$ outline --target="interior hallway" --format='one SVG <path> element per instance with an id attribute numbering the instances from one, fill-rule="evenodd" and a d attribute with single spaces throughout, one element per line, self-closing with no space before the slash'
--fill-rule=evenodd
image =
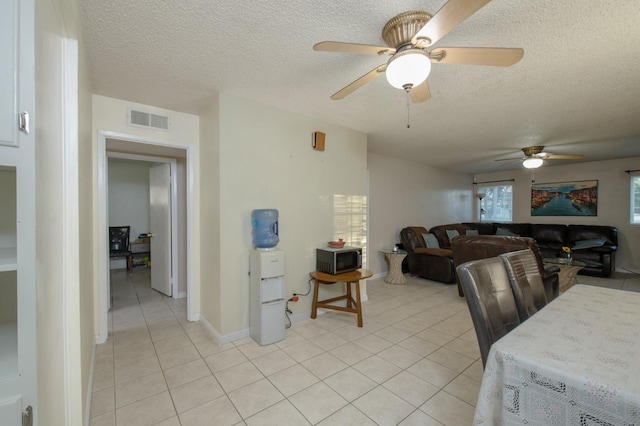
<path id="1" fill-rule="evenodd" d="M 475 334 L 465 301 L 457 295 L 456 287 L 407 276 L 407 285 L 388 285 L 381 279 L 367 280 L 369 301 L 364 303 L 364 328 L 357 328 L 354 314 L 329 311 L 316 319 L 297 322 L 289 329 L 285 341 L 262 347 L 249 338 L 219 346 L 202 325 L 186 321 L 186 299 L 174 300 L 151 290 L 149 270 L 138 268 L 128 275 L 125 270 L 112 271 L 113 308 L 109 315 L 109 340 L 97 346 L 91 410 L 91 425 L 311 425 L 437 425 L 458 426 L 471 424 L 482 375 L 482 368 Z M 579 276 L 578 282 L 640 292 L 640 276 L 616 273 L 612 280 Z"/>

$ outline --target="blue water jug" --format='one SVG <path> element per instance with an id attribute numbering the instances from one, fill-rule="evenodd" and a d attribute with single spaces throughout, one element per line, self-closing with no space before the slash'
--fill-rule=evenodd
<path id="1" fill-rule="evenodd" d="M 252 225 L 253 243 L 256 248 L 271 248 L 276 246 L 279 242 L 278 229 L 278 220 L 279 214 L 277 209 L 257 209 L 252 211 Z"/>

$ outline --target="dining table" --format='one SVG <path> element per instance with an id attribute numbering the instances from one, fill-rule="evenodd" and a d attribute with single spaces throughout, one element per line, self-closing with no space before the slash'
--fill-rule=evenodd
<path id="1" fill-rule="evenodd" d="M 582 425 L 587 426 L 640 425 L 640 293 L 587 285 L 576 284 L 492 345 L 487 359 L 474 417 L 473 425 Z"/>

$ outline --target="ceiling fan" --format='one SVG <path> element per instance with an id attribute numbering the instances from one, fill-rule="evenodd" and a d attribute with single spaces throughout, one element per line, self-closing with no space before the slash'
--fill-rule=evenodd
<path id="1" fill-rule="evenodd" d="M 494 161 L 507 161 L 522 160 L 522 163 L 525 168 L 534 169 L 542 166 L 545 160 L 579 160 L 584 158 L 584 155 L 571 155 L 555 154 L 548 152 L 544 152 L 544 146 L 529 146 L 521 149 L 525 156 L 520 158 L 497 159 Z"/>
<path id="2" fill-rule="evenodd" d="M 426 81 L 431 69 L 431 62 L 438 63 L 495 66 L 507 67 L 516 63 L 523 57 L 524 51 L 519 48 L 461 48 L 461 47 L 429 49 L 446 34 L 489 2 L 491 0 L 450 0 L 434 15 L 424 11 L 410 11 L 397 15 L 386 23 L 382 30 L 382 38 L 388 46 L 382 46 L 331 41 L 325 41 L 315 44 L 313 50 L 320 51 L 382 55 L 391 55 L 388 61 L 360 77 L 331 96 L 334 101 L 343 98 L 377 77 L 384 72 L 388 81 L 392 86 L 406 91 L 414 103 L 424 102 L 431 97 L 429 87 Z"/>

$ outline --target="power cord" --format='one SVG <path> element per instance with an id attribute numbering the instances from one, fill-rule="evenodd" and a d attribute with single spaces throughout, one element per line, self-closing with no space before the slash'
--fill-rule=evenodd
<path id="1" fill-rule="evenodd" d="M 293 301 L 293 298 L 292 298 L 288 300 L 287 301 L 285 305 L 285 313 L 287 322 L 285 325 L 285 329 L 286 329 L 290 328 L 292 324 L 291 320 L 289 316 L 292 312 L 289 308 L 288 305 L 290 301 Z"/>
<path id="2" fill-rule="evenodd" d="M 313 280 L 314 279 L 309 279 L 308 284 L 308 291 L 305 293 L 304 294 L 300 293 L 294 293 L 293 296 L 301 296 L 305 297 L 309 295 L 311 290 L 311 283 Z"/>
<path id="3" fill-rule="evenodd" d="M 305 297 L 309 295 L 311 290 L 311 283 L 313 279 L 308 280 L 308 291 L 305 293 L 293 293 L 293 297 L 287 300 L 286 304 L 285 305 L 285 314 L 287 322 L 285 325 L 286 329 L 290 328 L 292 324 L 292 322 L 289 316 L 292 312 L 289 308 L 289 302 L 297 302 L 299 298 L 299 296 Z"/>

